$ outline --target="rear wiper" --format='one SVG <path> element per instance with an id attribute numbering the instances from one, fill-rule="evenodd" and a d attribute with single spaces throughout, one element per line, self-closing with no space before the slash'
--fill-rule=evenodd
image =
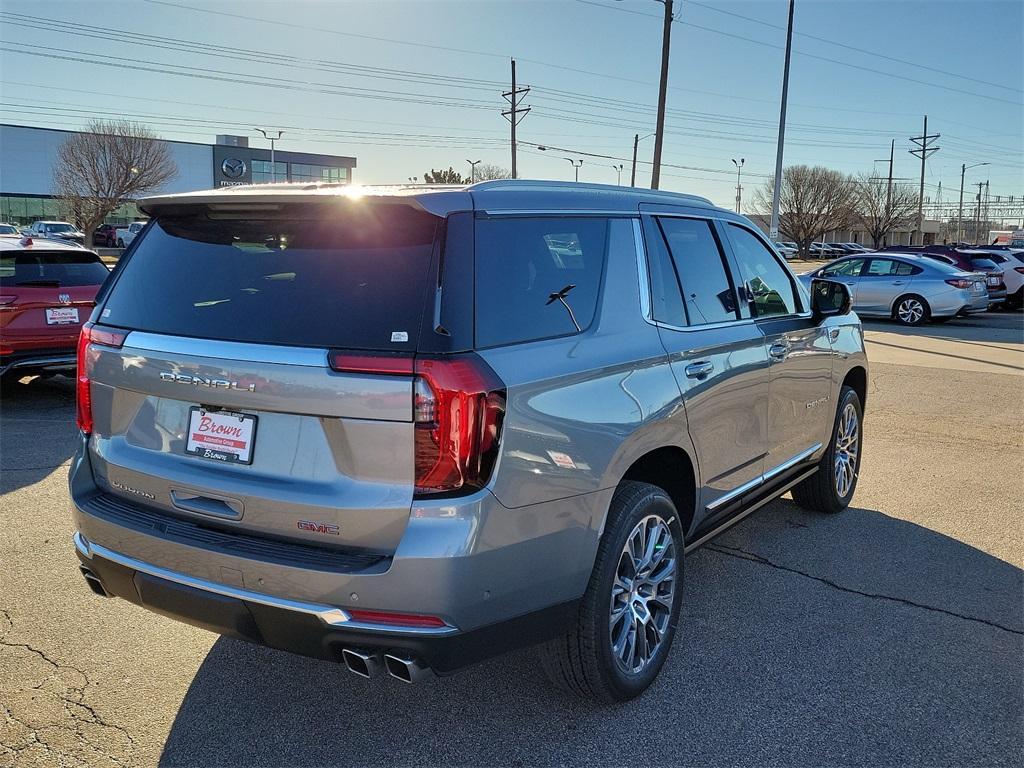
<path id="1" fill-rule="evenodd" d="M 62 284 L 59 280 L 47 279 L 39 279 L 37 280 L 18 281 L 15 285 L 22 286 L 53 286 L 58 287 Z"/>
<path id="2" fill-rule="evenodd" d="M 566 302 L 565 297 L 577 286 L 574 284 L 569 284 L 558 291 L 550 294 L 545 305 L 550 305 L 557 300 L 565 307 L 573 324 L 578 332 L 582 330 L 577 321 L 570 305 Z"/>

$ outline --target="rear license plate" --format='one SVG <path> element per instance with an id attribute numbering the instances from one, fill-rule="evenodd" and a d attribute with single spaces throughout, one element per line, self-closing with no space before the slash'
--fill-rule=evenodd
<path id="1" fill-rule="evenodd" d="M 998 286 L 1000 281 L 999 282 L 999 278 L 998 278 L 993 277 L 988 279 L 988 285 L 993 286 Z"/>
<path id="2" fill-rule="evenodd" d="M 79 320 L 78 308 L 70 307 L 64 307 L 60 308 L 45 309 L 46 321 L 48 325 L 54 325 L 77 324 Z"/>
<path id="3" fill-rule="evenodd" d="M 185 450 L 186 453 L 208 459 L 234 463 L 251 464 L 257 420 L 255 415 L 224 411 L 212 411 L 197 407 L 190 408 L 188 433 Z"/>

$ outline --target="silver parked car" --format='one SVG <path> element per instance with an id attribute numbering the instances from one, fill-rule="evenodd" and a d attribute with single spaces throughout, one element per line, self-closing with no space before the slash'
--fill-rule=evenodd
<path id="1" fill-rule="evenodd" d="M 854 308 L 859 315 L 892 318 L 905 325 L 920 325 L 931 321 L 942 322 L 957 316 L 986 311 L 990 305 L 985 275 L 961 270 L 955 266 L 917 255 L 882 252 L 842 258 L 799 276 L 807 288 L 815 278 L 824 278 L 842 281 L 848 288 Z"/>
<path id="2" fill-rule="evenodd" d="M 798 505 L 834 514 L 849 505 L 857 484 L 868 373 L 861 330 L 844 284 L 820 279 L 804 289 L 754 224 L 699 197 L 607 186 L 496 180 L 466 187 L 336 189 L 306 185 L 238 188 L 153 198 L 140 205 L 152 220 L 105 287 L 79 345 L 78 418 L 81 436 L 70 472 L 77 553 L 90 588 L 213 631 L 348 665 L 354 673 L 412 682 L 429 673 L 445 674 L 513 647 L 535 645 L 552 680 L 580 695 L 607 702 L 633 698 L 655 680 L 680 622 L 684 555 L 790 488 Z"/>

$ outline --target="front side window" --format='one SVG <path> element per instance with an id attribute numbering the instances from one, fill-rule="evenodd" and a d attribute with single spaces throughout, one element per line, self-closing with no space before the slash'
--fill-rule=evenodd
<path id="1" fill-rule="evenodd" d="M 770 250 L 750 231 L 730 223 L 727 228 L 742 279 L 745 284 L 754 316 L 760 318 L 796 314 L 798 305 L 792 279 L 787 271 L 778 261 Z"/>
<path id="2" fill-rule="evenodd" d="M 594 318 L 606 255 L 609 221 L 601 218 L 517 218 L 477 219 L 475 230 L 476 286 L 475 310 L 477 347 L 489 347 L 575 334 L 587 329 Z"/>
<path id="3" fill-rule="evenodd" d="M 681 290 L 688 325 L 696 326 L 737 320 L 737 305 L 734 288 L 730 282 L 720 247 L 708 220 L 665 217 L 660 217 L 658 221 L 673 261 Z"/>
<path id="4" fill-rule="evenodd" d="M 859 276 L 863 265 L 863 259 L 849 259 L 831 265 L 822 269 L 820 273 L 820 277 L 854 277 Z"/>

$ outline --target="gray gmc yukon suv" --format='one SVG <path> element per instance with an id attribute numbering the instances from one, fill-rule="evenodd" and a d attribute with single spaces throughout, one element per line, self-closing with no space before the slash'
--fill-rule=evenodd
<path id="1" fill-rule="evenodd" d="M 552 680 L 581 695 L 607 702 L 635 697 L 653 681 L 666 659 L 681 611 L 684 555 L 787 489 L 802 507 L 834 513 L 848 506 L 857 482 L 868 374 L 862 332 L 844 285 L 820 279 L 804 289 L 750 221 L 693 196 L 616 187 L 501 180 L 466 187 L 361 188 L 272 185 L 151 198 L 140 207 L 153 219 L 108 280 L 78 347 L 78 416 L 81 438 L 69 475 L 80 567 L 91 589 L 219 633 L 341 663 L 362 676 L 387 675 L 409 682 L 430 673 L 445 674 L 517 646 L 536 645 Z"/>

